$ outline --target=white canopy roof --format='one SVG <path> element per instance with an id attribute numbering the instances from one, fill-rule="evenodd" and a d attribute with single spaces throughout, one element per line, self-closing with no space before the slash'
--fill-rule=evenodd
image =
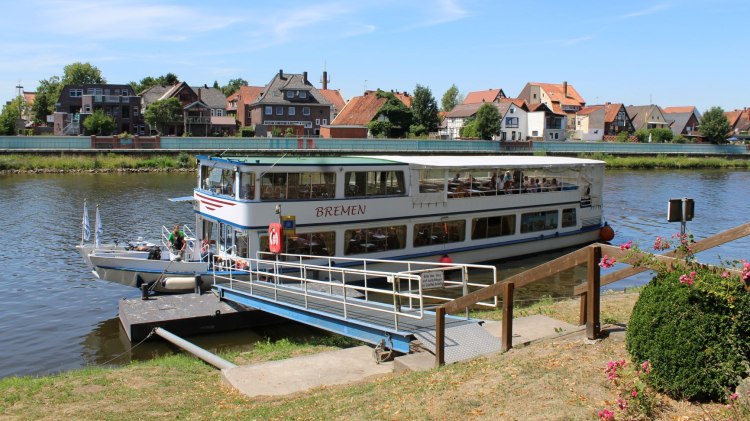
<path id="1" fill-rule="evenodd" d="M 417 167 L 442 168 L 499 168 L 503 169 L 514 168 L 534 168 L 554 166 L 566 166 L 570 167 L 590 165 L 604 165 L 603 161 L 588 159 L 561 157 L 539 156 L 485 155 L 481 156 L 452 155 L 448 156 L 369 156 L 369 158 L 381 159 L 410 164 Z"/>

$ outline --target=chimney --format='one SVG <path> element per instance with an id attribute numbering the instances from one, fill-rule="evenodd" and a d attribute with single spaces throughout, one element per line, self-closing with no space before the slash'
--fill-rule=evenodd
<path id="1" fill-rule="evenodd" d="M 280 69 L 279 72 L 279 77 L 282 78 L 283 78 L 283 69 Z"/>
<path id="2" fill-rule="evenodd" d="M 322 89 L 326 90 L 327 88 L 328 78 L 327 71 L 324 70 L 323 72 Z"/>
<path id="3" fill-rule="evenodd" d="M 568 97 L 567 81 L 564 81 L 563 84 L 563 89 L 564 97 Z"/>
<path id="4" fill-rule="evenodd" d="M 307 71 L 304 71 L 303 74 L 303 80 L 305 84 L 308 84 L 308 75 Z"/>

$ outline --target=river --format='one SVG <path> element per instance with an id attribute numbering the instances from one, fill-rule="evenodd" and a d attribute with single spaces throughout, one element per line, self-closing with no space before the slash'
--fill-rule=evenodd
<path id="1" fill-rule="evenodd" d="M 92 228 L 96 204 L 100 204 L 105 239 L 132 239 L 137 235 L 158 240 L 161 226 L 177 223 L 194 225 L 191 204 L 169 202 L 165 198 L 189 195 L 196 179 L 194 174 L 172 174 L 50 174 L 0 175 L 0 209 L 4 210 L 5 228 L 1 237 L 0 258 L 3 270 L 0 281 L 0 378 L 13 375 L 41 375 L 92 365 L 115 365 L 174 351 L 159 341 L 150 341 L 131 349 L 117 318 L 118 300 L 124 297 L 133 298 L 140 296 L 136 289 L 97 280 L 85 267 L 73 245 L 80 243 L 83 199 L 88 199 Z M 605 216 L 617 233 L 614 245 L 631 240 L 647 249 L 657 235 L 668 237 L 679 230 L 679 223 L 666 223 L 667 199 L 691 196 L 695 201 L 695 219 L 688 223 L 688 230 L 699 239 L 747 222 L 746 210 L 750 208 L 750 172 L 724 170 L 654 171 L 607 171 L 605 183 Z M 295 322 L 283 326 L 190 338 L 194 342 L 209 349 L 250 348 L 255 341 L 285 337 L 304 338 L 318 333 Z M 556 275 L 553 279 L 517 291 L 518 299 L 533 299 L 546 295 L 557 297 L 571 295 L 571 288 L 585 276 L 585 269 L 581 268 Z M 746 258 L 750 239 L 744 238 L 698 255 L 701 262 L 716 263 L 720 260 Z M 560 254 L 551 254 L 499 264 L 501 278 Z M 621 288 L 648 282 L 649 276 L 644 274 L 614 284 L 609 288 Z"/>

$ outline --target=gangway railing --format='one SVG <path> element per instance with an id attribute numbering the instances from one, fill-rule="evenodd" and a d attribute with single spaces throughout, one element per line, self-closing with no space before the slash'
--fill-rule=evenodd
<path id="1" fill-rule="evenodd" d="M 259 251 L 256 258 L 245 259 L 234 256 L 214 257 L 214 283 L 224 285 L 233 290 L 241 290 L 253 296 L 260 295 L 275 302 L 287 300 L 289 296 L 299 297 L 305 309 L 309 309 L 312 301 L 328 303 L 343 311 L 343 319 L 357 318 L 353 309 L 361 309 L 391 315 L 394 330 L 399 331 L 399 317 L 422 320 L 425 315 L 425 310 L 437 306 L 436 302 L 448 302 L 454 298 L 426 292 L 424 278 L 427 273 L 459 272 L 461 278 L 456 280 L 443 279 L 445 289 L 461 289 L 463 296 L 472 290 L 486 287 L 490 282 L 469 282 L 469 273 L 473 270 L 486 271 L 485 280 L 495 283 L 497 267 L 488 265 L 461 264 L 375 259 L 365 259 L 285 254 L 276 255 Z M 477 303 L 478 306 L 497 306 L 497 297 L 491 300 Z M 372 285 L 376 282 L 388 284 L 387 289 Z"/>

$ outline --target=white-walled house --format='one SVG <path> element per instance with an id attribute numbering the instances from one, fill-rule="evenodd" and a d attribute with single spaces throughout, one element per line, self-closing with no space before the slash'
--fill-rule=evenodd
<path id="1" fill-rule="evenodd" d="M 500 134 L 495 138 L 501 141 L 526 141 L 528 130 L 528 113 L 525 107 L 520 107 L 512 102 L 504 102 L 497 105 L 501 116 L 500 125 Z"/>
<path id="2" fill-rule="evenodd" d="M 527 140 L 538 141 L 562 141 L 566 140 L 566 116 L 563 114 L 557 114 L 552 111 L 543 103 L 537 103 L 528 105 L 529 110 L 527 114 Z"/>
<path id="3" fill-rule="evenodd" d="M 578 111 L 575 116 L 575 130 L 572 139 L 586 141 L 602 141 L 605 128 L 605 105 L 594 105 L 585 107 Z"/>
<path id="4" fill-rule="evenodd" d="M 443 125 L 438 133 L 442 136 L 446 136 L 450 139 L 455 139 L 460 137 L 460 130 L 464 125 L 467 119 L 474 115 L 483 104 L 484 103 L 472 103 L 470 104 L 458 104 L 451 111 L 446 114 Z"/>

